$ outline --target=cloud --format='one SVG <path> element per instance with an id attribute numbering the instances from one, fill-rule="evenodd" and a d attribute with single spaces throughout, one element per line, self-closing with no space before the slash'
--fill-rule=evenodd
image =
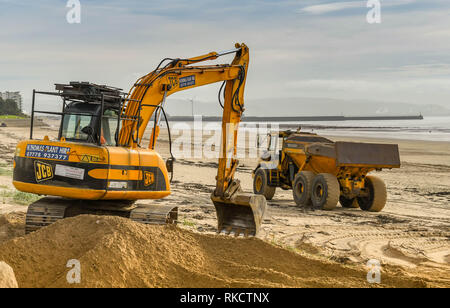
<path id="1" fill-rule="evenodd" d="M 425 103 L 430 104 L 437 103 L 445 106 L 447 97 L 446 93 L 450 92 L 450 77 L 445 77 L 425 78 L 421 77 L 413 78 L 404 78 L 401 79 L 394 77 L 381 79 L 375 78 L 363 80 L 353 79 L 309 79 L 293 81 L 286 84 L 285 93 L 302 93 L 303 96 L 318 97 L 323 97 L 319 93 L 327 93 L 328 97 L 332 97 L 338 99 L 348 99 L 353 100 L 360 99 L 384 101 L 397 101 L 409 103 Z"/>
<path id="2" fill-rule="evenodd" d="M 364 4 L 360 1 L 357 2 L 339 2 L 316 5 L 314 5 L 305 7 L 299 10 L 299 12 L 302 12 L 312 14 L 323 14 L 338 11 L 349 9 L 360 8 L 364 7 Z"/>
<path id="3" fill-rule="evenodd" d="M 305 13 L 313 15 L 318 15 L 347 10 L 353 9 L 366 8 L 368 4 L 368 0 L 357 0 L 359 1 L 332 2 L 323 4 L 313 5 L 307 6 L 298 10 L 299 13 Z M 381 1 L 382 7 L 389 7 L 405 5 L 410 4 L 416 2 L 416 0 L 390 0 L 389 2 Z"/>
<path id="4" fill-rule="evenodd" d="M 408 77 L 412 77 L 433 78 L 441 76 L 450 76 L 450 63 L 426 63 L 424 64 L 413 64 L 400 66 L 386 67 L 381 67 L 377 69 L 385 75 Z M 450 83 L 450 81 L 446 81 Z"/>

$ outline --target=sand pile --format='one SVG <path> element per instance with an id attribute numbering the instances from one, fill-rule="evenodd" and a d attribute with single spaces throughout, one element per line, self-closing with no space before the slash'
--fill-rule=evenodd
<path id="1" fill-rule="evenodd" d="M 26 235 L 25 234 L 24 224 L 25 222 L 25 213 L 11 213 L 0 216 L 0 244 L 10 239 Z"/>
<path id="2" fill-rule="evenodd" d="M 174 227 L 142 225 L 122 218 L 114 217 L 80 216 L 74 218 L 66 219 L 32 234 L 0 244 L 0 261 L 6 261 L 14 270 L 20 287 L 69 287 L 73 286 L 86 287 L 364 287 L 369 285 L 366 281 L 366 271 L 321 260 L 314 260 L 256 239 L 239 239 L 221 236 L 202 235 Z M 382 280 L 383 286 L 408 287 L 425 287 L 425 282 L 400 275 L 383 273 Z M 67 283 L 66 276 L 70 269 L 65 266 L 70 259 L 79 259 L 81 266 L 81 284 L 71 285 Z"/>
<path id="3" fill-rule="evenodd" d="M 18 288 L 18 286 L 14 273 L 13 269 L 7 264 L 3 262 L 0 262 L 0 288 Z"/>

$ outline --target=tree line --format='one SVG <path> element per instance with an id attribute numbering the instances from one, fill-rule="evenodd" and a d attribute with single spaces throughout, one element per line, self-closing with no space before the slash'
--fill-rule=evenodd
<path id="1" fill-rule="evenodd" d="M 20 109 L 16 101 L 15 101 L 11 99 L 3 100 L 0 96 L 0 115 L 6 115 L 23 116 L 23 112 Z"/>

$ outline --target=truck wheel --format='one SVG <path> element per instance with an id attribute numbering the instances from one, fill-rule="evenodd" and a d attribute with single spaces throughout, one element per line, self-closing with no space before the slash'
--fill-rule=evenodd
<path id="1" fill-rule="evenodd" d="M 311 198 L 312 184 L 315 174 L 309 171 L 303 171 L 296 175 L 292 188 L 293 192 L 293 196 L 295 203 L 299 206 L 307 206 L 311 204 Z"/>
<path id="2" fill-rule="evenodd" d="M 336 207 L 339 200 L 340 192 L 340 186 L 336 176 L 331 174 L 323 173 L 316 176 L 313 181 L 312 185 L 311 196 L 312 204 L 315 209 L 328 210 L 332 210 Z"/>
<path id="3" fill-rule="evenodd" d="M 339 201 L 342 206 L 342 207 L 347 208 L 359 208 L 358 202 L 357 202 L 356 198 L 348 199 L 346 197 L 342 196 L 340 196 Z"/>
<path id="4" fill-rule="evenodd" d="M 255 173 L 253 184 L 253 190 L 255 194 L 257 194 L 264 195 L 267 200 L 272 200 L 276 190 L 276 187 L 269 186 L 268 183 L 268 178 L 267 173 L 264 169 L 258 168 Z"/>
<path id="5" fill-rule="evenodd" d="M 365 211 L 375 212 L 379 212 L 383 210 L 387 201 L 387 191 L 385 183 L 382 179 L 374 176 L 367 176 L 365 180 L 365 186 L 369 192 L 369 196 L 365 197 L 359 197 L 357 198 L 360 208 Z"/>

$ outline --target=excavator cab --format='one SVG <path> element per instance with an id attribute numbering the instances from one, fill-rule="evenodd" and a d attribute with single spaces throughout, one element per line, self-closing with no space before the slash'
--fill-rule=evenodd
<path id="1" fill-rule="evenodd" d="M 100 115 L 102 111 L 100 106 L 84 103 L 74 103 L 66 107 L 61 124 L 61 135 L 59 139 L 64 138 L 68 141 L 75 142 L 99 144 L 109 146 L 115 146 L 117 142 L 118 119 L 119 109 L 111 107 L 103 111 L 103 115 L 101 116 Z M 101 117 L 101 122 L 97 120 Z"/>
<path id="2" fill-rule="evenodd" d="M 119 124 L 119 115 L 123 102 L 121 89 L 97 85 L 85 82 L 72 82 L 68 85 L 57 84 L 56 88 L 65 102 L 70 102 L 64 104 L 58 140 L 62 138 L 69 142 L 90 143 L 99 145 L 116 146 Z"/>
<path id="3" fill-rule="evenodd" d="M 61 138 L 65 138 L 66 140 L 71 142 L 92 143 L 98 143 L 99 133 L 98 121 L 94 120 L 99 116 L 99 110 L 98 106 L 84 103 L 75 103 L 67 107 L 63 116 L 61 131 Z"/>

